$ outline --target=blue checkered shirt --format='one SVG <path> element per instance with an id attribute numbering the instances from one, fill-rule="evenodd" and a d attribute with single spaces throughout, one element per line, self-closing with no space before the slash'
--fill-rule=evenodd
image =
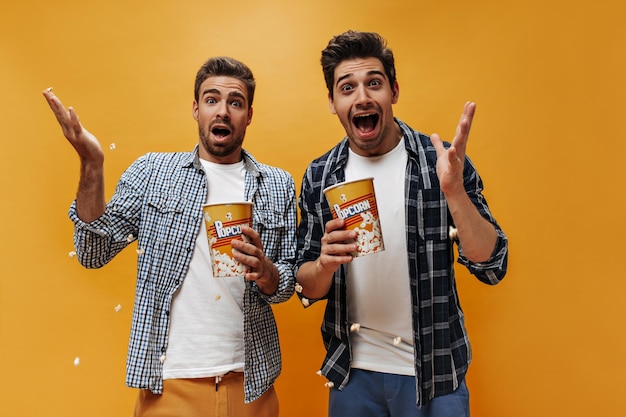
<path id="1" fill-rule="evenodd" d="M 136 239 L 139 252 L 136 291 L 128 354 L 126 383 L 130 387 L 148 389 L 161 394 L 163 385 L 163 367 L 160 359 L 167 349 L 168 341 L 169 315 L 173 295 L 181 286 L 188 270 L 199 231 L 203 224 L 202 207 L 207 197 L 207 181 L 195 147 L 193 152 L 169 153 L 149 153 L 137 159 L 121 176 L 115 192 L 101 217 L 90 223 L 84 223 L 77 216 L 74 201 L 68 214 L 75 225 L 74 243 L 80 264 L 88 268 L 99 268 L 106 264 L 119 252 Z M 243 151 L 245 170 L 245 200 L 254 202 L 253 227 L 260 235 L 266 256 L 274 262 L 279 272 L 278 290 L 271 296 L 264 295 L 253 282 L 246 282 L 243 305 L 245 349 L 244 384 L 246 403 L 257 399 L 274 383 L 281 370 L 281 355 L 276 324 L 270 304 L 284 302 L 292 296 L 294 289 L 294 278 L 296 214 L 295 185 L 291 176 L 283 170 L 258 163 L 250 154 Z"/>
<path id="2" fill-rule="evenodd" d="M 406 256 L 409 266 L 411 295 L 413 308 L 413 332 L 418 405 L 423 405 L 431 399 L 454 391 L 465 376 L 471 359 L 471 349 L 455 284 L 453 243 L 449 238 L 448 228 L 452 220 L 436 174 L 436 152 L 428 137 L 412 129 L 400 120 L 395 119 L 402 130 L 408 157 L 405 180 L 406 237 L 408 252 L 397 256 Z M 309 165 L 304 175 L 299 203 L 301 218 L 298 228 L 298 267 L 305 262 L 314 261 L 320 254 L 325 223 L 332 219 L 330 208 L 323 194 L 323 189 L 346 179 L 344 170 L 348 155 L 348 141 L 345 137 L 338 145 Z M 327 303 L 321 329 L 327 353 L 320 371 L 339 389 L 343 389 L 349 381 L 350 363 L 349 324 L 347 320 L 346 289 L 347 265 L 342 265 L 334 275 L 333 283 L 326 297 Z M 482 182 L 470 160 L 466 159 L 464 174 L 464 186 L 471 200 L 483 217 L 494 225 L 497 231 L 497 243 L 490 259 L 482 263 L 472 263 L 463 254 L 463 248 L 459 247 L 459 262 L 481 281 L 492 285 L 498 283 L 506 273 L 508 254 L 507 238 L 492 216 L 482 193 Z"/>

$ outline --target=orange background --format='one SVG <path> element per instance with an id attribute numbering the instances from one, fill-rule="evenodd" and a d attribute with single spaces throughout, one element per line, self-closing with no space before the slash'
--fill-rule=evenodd
<path id="1" fill-rule="evenodd" d="M 258 82 L 254 118 L 244 145 L 260 160 L 289 170 L 298 184 L 308 162 L 334 145 L 344 135 L 341 126 L 329 110 L 318 56 L 331 36 L 350 28 L 383 33 L 396 55 L 401 95 L 395 114 L 420 131 L 451 137 L 466 99 L 479 103 L 468 151 L 484 179 L 489 204 L 511 240 L 509 276 L 496 288 L 480 284 L 459 267 L 458 282 L 475 356 L 469 374 L 472 414 L 479 417 L 626 415 L 621 392 L 626 384 L 625 304 L 621 299 L 626 287 L 620 259 L 625 230 L 623 176 L 626 55 L 624 51 L 626 5 L 613 1 L 421 1 L 321 0 L 306 2 L 281 0 L 224 2 L 108 0 L 86 1 L 3 0 L 0 9 L 0 114 L 2 126 L 0 231 L 0 414 L 8 416 L 130 416 L 136 393 L 124 386 L 124 368 L 134 289 L 136 251 L 132 246 L 102 270 L 86 271 L 72 257 L 72 225 L 65 215 L 77 188 L 78 160 L 40 93 L 51 85 L 65 104 L 75 106 L 86 127 L 99 137 L 106 151 L 106 188 L 109 197 L 122 171 L 138 156 L 149 151 L 190 150 L 197 142 L 197 128 L 191 114 L 195 71 L 210 55 L 231 55 L 251 65 Z M 283 417 L 325 416 L 327 391 L 317 374 L 323 353 L 319 329 L 323 303 L 304 311 L 295 298 L 275 308 L 284 356 L 284 371 L 277 384 Z"/>

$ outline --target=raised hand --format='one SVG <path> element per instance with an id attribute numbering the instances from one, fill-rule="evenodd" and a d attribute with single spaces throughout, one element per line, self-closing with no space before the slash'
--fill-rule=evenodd
<path id="1" fill-rule="evenodd" d="M 103 170 L 104 154 L 101 146 L 96 137 L 82 126 L 76 113 L 72 107 L 66 109 L 60 100 L 52 93 L 51 88 L 43 91 L 44 96 L 55 115 L 62 129 L 64 135 L 79 155 L 81 163 L 80 179 L 76 199 L 76 208 L 79 218 L 87 223 L 99 218 L 104 212 L 106 207 L 104 192 L 104 177 Z"/>
<path id="2" fill-rule="evenodd" d="M 492 253 L 496 244 L 497 234 L 494 226 L 481 216 L 477 208 L 473 204 L 464 188 L 463 174 L 467 143 L 476 105 L 472 102 L 467 102 L 465 106 L 450 147 L 445 149 L 441 140 L 437 134 L 431 135 L 431 141 L 437 152 L 437 175 L 439 179 L 441 188 L 445 195 L 448 204 L 448 208 L 453 218 L 460 244 L 466 257 L 473 262 L 484 262 L 488 260 Z"/>
<path id="3" fill-rule="evenodd" d="M 437 153 L 437 164 L 436 169 L 442 191 L 447 195 L 453 194 L 459 192 L 464 192 L 463 183 L 463 173 L 467 142 L 476 107 L 476 104 L 472 102 L 466 102 L 464 109 L 456 129 L 455 135 L 449 148 L 445 149 L 443 143 L 438 134 L 434 133 L 431 136 L 431 142 L 435 148 Z"/>
<path id="4" fill-rule="evenodd" d="M 66 109 L 57 96 L 49 89 L 43 91 L 43 94 L 61 127 L 64 135 L 77 152 L 81 160 L 85 163 L 103 163 L 104 155 L 102 148 L 97 138 L 83 127 L 74 109 L 70 107 Z"/>

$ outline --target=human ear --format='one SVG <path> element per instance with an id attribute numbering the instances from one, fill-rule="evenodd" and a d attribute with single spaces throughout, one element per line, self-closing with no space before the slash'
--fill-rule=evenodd
<path id="1" fill-rule="evenodd" d="M 337 113 L 335 109 L 333 98 L 332 98 L 330 93 L 328 94 L 329 106 L 331 114 L 335 114 L 336 115 Z"/>

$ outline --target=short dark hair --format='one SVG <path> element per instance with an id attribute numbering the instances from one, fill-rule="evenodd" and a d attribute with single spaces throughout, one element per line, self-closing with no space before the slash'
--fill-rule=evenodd
<path id="1" fill-rule="evenodd" d="M 357 58 L 367 58 L 372 57 L 380 60 L 392 87 L 396 81 L 396 73 L 393 53 L 391 49 L 387 47 L 386 41 L 378 33 L 349 30 L 341 34 L 334 36 L 322 52 L 321 63 L 327 88 L 331 97 L 333 96 L 334 73 L 336 68 L 342 61 Z"/>
<path id="2" fill-rule="evenodd" d="M 252 106 L 256 84 L 253 74 L 249 67 L 243 63 L 233 58 L 224 56 L 212 57 L 203 64 L 197 73 L 195 81 L 194 96 L 197 102 L 199 99 L 199 89 L 203 82 L 208 78 L 214 76 L 226 76 L 235 78 L 240 80 L 247 86 L 248 100 L 248 108 Z"/>

